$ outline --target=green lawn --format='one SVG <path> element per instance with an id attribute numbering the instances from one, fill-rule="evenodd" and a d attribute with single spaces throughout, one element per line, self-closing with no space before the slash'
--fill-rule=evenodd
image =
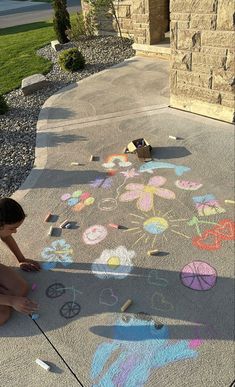
<path id="1" fill-rule="evenodd" d="M 51 62 L 36 55 L 36 50 L 47 44 L 52 40 L 56 39 L 53 27 L 52 22 L 38 22 L 19 26 L 0 29 L 0 94 L 4 94 L 16 88 L 20 87 L 22 79 L 30 75 L 37 73 L 42 73 L 46 74 L 52 66 Z"/>

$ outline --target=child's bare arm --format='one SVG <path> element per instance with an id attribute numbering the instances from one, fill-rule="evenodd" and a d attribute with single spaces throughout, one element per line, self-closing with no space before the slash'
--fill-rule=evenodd
<path id="1" fill-rule="evenodd" d="M 40 270 L 40 266 L 36 261 L 30 260 L 25 258 L 21 251 L 16 242 L 12 236 L 6 236 L 8 237 L 3 237 L 1 238 L 3 242 L 5 242 L 8 247 L 15 256 L 20 264 L 20 266 L 23 270 L 30 271 L 36 271 Z"/>
<path id="2" fill-rule="evenodd" d="M 22 313 L 29 314 L 35 312 L 38 308 L 37 304 L 34 302 L 25 297 L 22 297 L 7 295 L 0 294 L 0 305 L 4 305 L 9 306 Z"/>

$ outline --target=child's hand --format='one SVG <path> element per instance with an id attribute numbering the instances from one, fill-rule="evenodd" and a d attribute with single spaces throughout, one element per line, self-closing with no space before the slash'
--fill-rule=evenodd
<path id="1" fill-rule="evenodd" d="M 25 297 L 20 297 L 14 296 L 13 298 L 12 296 L 11 306 L 16 310 L 19 312 L 26 314 L 29 314 L 34 312 L 37 311 L 38 307 L 37 303 L 34 302 Z"/>
<path id="2" fill-rule="evenodd" d="M 25 261 L 20 262 L 20 268 L 23 270 L 28 272 L 33 271 L 40 271 L 40 266 L 38 262 L 28 259 L 23 260 Z"/>

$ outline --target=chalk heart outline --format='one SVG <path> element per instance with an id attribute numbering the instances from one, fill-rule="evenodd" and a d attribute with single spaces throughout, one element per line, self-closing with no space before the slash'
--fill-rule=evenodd
<path id="1" fill-rule="evenodd" d="M 170 311 L 174 310 L 173 305 L 165 299 L 165 298 L 161 293 L 157 292 L 156 292 L 152 295 L 151 300 L 151 307 L 154 309 L 164 311 Z"/>
<path id="2" fill-rule="evenodd" d="M 158 272 L 155 270 L 153 270 L 149 273 L 148 278 L 148 283 L 156 286 L 163 287 L 167 287 L 168 285 L 168 281 L 166 279 L 159 277 Z"/>
<path id="3" fill-rule="evenodd" d="M 233 222 L 230 221 L 232 220 L 226 219 L 225 220 L 219 221 L 218 225 L 213 228 L 213 231 L 219 235 L 221 239 L 226 240 L 230 240 L 234 239 L 235 229 L 234 231 L 234 226 Z"/>
<path id="4" fill-rule="evenodd" d="M 102 290 L 100 294 L 99 299 L 100 304 L 101 304 L 109 306 L 114 306 L 118 301 L 118 297 L 116 296 L 111 288 L 106 288 Z"/>
<path id="5" fill-rule="evenodd" d="M 206 230 L 201 236 L 193 238 L 193 244 L 201 249 L 212 250 L 216 250 L 221 248 L 222 246 L 222 239 L 218 233 L 214 232 L 214 230 L 212 229 L 210 230 Z"/>

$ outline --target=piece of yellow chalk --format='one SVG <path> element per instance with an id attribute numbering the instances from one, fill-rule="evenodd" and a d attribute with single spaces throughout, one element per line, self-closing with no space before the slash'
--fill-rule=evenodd
<path id="1" fill-rule="evenodd" d="M 231 200 L 225 200 L 225 203 L 234 204 L 235 204 L 235 201 Z"/>
<path id="2" fill-rule="evenodd" d="M 80 164 L 77 162 L 71 162 L 71 166 L 78 166 Z"/>
<path id="3" fill-rule="evenodd" d="M 123 312 L 132 304 L 132 300 L 130 299 L 128 299 L 123 305 L 121 308 L 121 312 Z"/>
<path id="4" fill-rule="evenodd" d="M 150 250 L 152 251 L 148 251 L 147 253 L 149 256 L 154 255 L 159 251 L 157 250 Z"/>

